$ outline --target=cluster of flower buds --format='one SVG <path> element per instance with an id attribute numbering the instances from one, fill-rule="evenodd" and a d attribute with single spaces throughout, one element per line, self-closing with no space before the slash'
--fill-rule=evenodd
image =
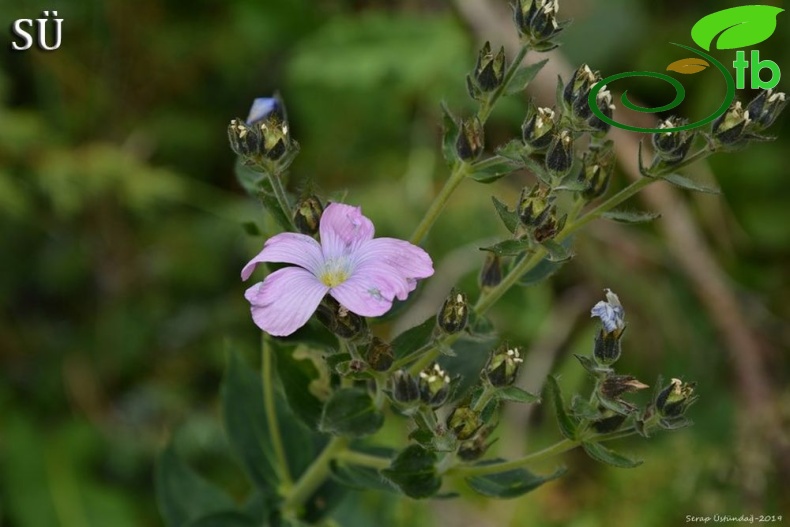
<path id="1" fill-rule="evenodd" d="M 558 45 L 553 41 L 564 28 L 566 24 L 558 22 L 557 17 L 559 7 L 558 0 L 517 0 L 513 5 L 514 13 L 514 20 L 520 36 L 523 42 L 528 43 L 533 50 L 542 52 L 554 49 Z"/>
<path id="2" fill-rule="evenodd" d="M 464 161 L 474 161 L 478 159 L 482 153 L 484 148 L 484 133 L 482 124 L 478 117 L 474 117 L 467 119 L 461 121 L 458 135 L 456 141 L 456 152 L 459 158 Z"/>
<path id="3" fill-rule="evenodd" d="M 522 126 L 522 138 L 524 143 L 536 151 L 540 151 L 544 150 L 551 144 L 556 126 L 556 114 L 551 108 L 540 108 L 534 109 L 531 107 Z"/>
<path id="4" fill-rule="evenodd" d="M 490 384 L 496 387 L 504 387 L 512 385 L 516 380 L 520 366 L 523 362 L 520 348 L 516 347 L 510 347 L 506 341 L 496 349 L 491 355 L 485 368 L 484 373 Z"/>
<path id="5" fill-rule="evenodd" d="M 692 131 L 680 130 L 682 131 L 664 132 L 657 132 L 652 135 L 652 142 L 659 162 L 661 162 L 666 166 L 674 165 L 684 160 L 689 151 L 695 136 Z M 659 124 L 659 128 L 663 129 L 667 129 L 679 127 L 686 125 L 688 120 L 672 116 Z"/>
<path id="6" fill-rule="evenodd" d="M 315 235 L 319 229 L 320 219 L 323 213 L 323 206 L 320 200 L 317 196 L 311 195 L 301 199 L 297 204 L 294 210 L 293 217 L 294 224 L 301 233 L 311 236 Z"/>
<path id="7" fill-rule="evenodd" d="M 469 310 L 467 296 L 463 293 L 453 288 L 440 309 L 437 314 L 437 324 L 440 329 L 447 334 L 453 334 L 461 332 L 467 325 L 469 314 Z"/>
<path id="8" fill-rule="evenodd" d="M 319 321 L 333 333 L 342 338 L 350 340 L 366 336 L 369 330 L 365 318 L 354 313 L 342 306 L 331 296 L 327 295 L 319 306 L 316 311 L 316 315 Z"/>
<path id="9" fill-rule="evenodd" d="M 785 93 L 765 90 L 759 93 L 745 108 L 740 101 L 735 101 L 725 113 L 714 121 L 712 125 L 712 136 L 717 144 L 726 148 L 737 148 L 743 146 L 750 141 L 768 139 L 760 134 L 773 123 L 788 103 Z"/>
<path id="10" fill-rule="evenodd" d="M 584 198 L 589 201 L 602 196 L 607 190 L 615 165 L 615 157 L 613 149 L 613 144 L 610 140 L 601 145 L 591 146 L 589 150 L 584 154 L 582 161 L 582 167 L 577 180 L 585 186 L 581 193 Z"/>
<path id="11" fill-rule="evenodd" d="M 522 224 L 538 243 L 552 239 L 562 230 L 568 215 L 558 216 L 557 208 L 554 203 L 555 197 L 551 195 L 549 189 L 542 187 L 538 184 L 528 191 L 526 186 L 522 191 L 517 208 L 517 213 Z"/>
<path id="12" fill-rule="evenodd" d="M 281 101 L 275 98 L 257 98 L 254 102 L 247 119 L 238 118 L 231 120 L 228 130 L 228 136 L 231 147 L 235 153 L 243 158 L 246 163 L 266 166 L 284 159 L 287 153 L 292 152 L 299 147 L 290 138 L 288 123 L 285 114 L 284 106 Z"/>
<path id="13" fill-rule="evenodd" d="M 433 408 L 437 408 L 441 406 L 446 402 L 450 392 L 450 386 L 451 380 L 449 375 L 440 367 L 438 363 L 433 364 L 419 373 L 419 378 L 418 382 L 420 397 L 423 403 Z"/>
<path id="14" fill-rule="evenodd" d="M 594 348 L 594 357 L 600 365 L 611 365 L 619 359 L 621 352 L 621 346 L 620 342 L 626 326 L 624 320 L 624 311 L 617 295 L 607 288 L 606 293 L 606 301 L 600 301 L 591 309 L 591 317 L 598 317 L 601 321 L 601 328 L 596 336 Z"/>
<path id="15" fill-rule="evenodd" d="M 494 54 L 492 50 L 489 42 L 486 42 L 480 51 L 473 75 L 467 75 L 467 89 L 471 97 L 476 100 L 481 100 L 485 94 L 495 91 L 503 82 L 506 68 L 504 47 L 501 47 L 498 53 Z"/>

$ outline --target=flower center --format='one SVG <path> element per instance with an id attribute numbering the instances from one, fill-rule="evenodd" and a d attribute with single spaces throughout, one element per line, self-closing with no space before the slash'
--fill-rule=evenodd
<path id="1" fill-rule="evenodd" d="M 323 284 L 329 287 L 335 287 L 345 282 L 349 277 L 348 265 L 344 259 L 336 259 L 334 260 L 328 260 L 324 266 L 318 277 Z"/>

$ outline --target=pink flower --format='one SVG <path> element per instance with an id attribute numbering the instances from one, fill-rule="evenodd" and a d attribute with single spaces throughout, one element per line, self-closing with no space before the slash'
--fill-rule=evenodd
<path id="1" fill-rule="evenodd" d="M 390 309 L 395 298 L 403 300 L 415 289 L 417 280 L 429 277 L 434 273 L 431 259 L 424 250 L 405 241 L 392 238 L 374 238 L 374 226 L 368 218 L 362 215 L 360 208 L 332 202 L 324 211 L 320 221 L 320 244 L 308 235 L 287 232 L 279 234 L 267 240 L 262 251 L 242 269 L 241 278 L 246 281 L 259 263 L 268 262 L 287 263 L 297 266 L 283 268 L 268 275 L 265 280 L 252 286 L 246 291 L 245 296 L 250 303 L 253 320 L 263 331 L 275 336 L 290 335 L 306 323 L 327 293 L 336 299 L 343 307 L 360 316 L 373 317 L 382 315 Z"/>

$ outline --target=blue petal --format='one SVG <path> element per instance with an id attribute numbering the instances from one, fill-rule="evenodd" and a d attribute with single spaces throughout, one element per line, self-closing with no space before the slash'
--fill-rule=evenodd
<path id="1" fill-rule="evenodd" d="M 262 120 L 275 110 L 277 106 L 277 100 L 274 98 L 255 98 L 247 119 L 247 124 L 251 124 Z"/>

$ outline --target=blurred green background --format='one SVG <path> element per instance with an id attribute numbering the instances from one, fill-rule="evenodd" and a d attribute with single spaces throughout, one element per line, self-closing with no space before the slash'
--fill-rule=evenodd
<path id="1" fill-rule="evenodd" d="M 473 26 L 454 2 L 403 0 L 374 1 L 237 0 L 226 2 L 0 0 L 1 27 L 54 8 L 64 20 L 62 47 L 54 52 L 10 52 L 8 30 L 0 57 L 0 524 L 4 527 L 160 525 L 152 484 L 153 459 L 172 435 L 191 464 L 241 499 L 249 488 L 228 453 L 217 410 L 218 390 L 229 342 L 255 364 L 259 332 L 250 319 L 238 271 L 265 239 L 248 234 L 243 225 L 253 221 L 265 234 L 273 229 L 260 205 L 245 196 L 233 174 L 234 157 L 227 145 L 226 126 L 231 117 L 245 116 L 253 98 L 279 91 L 287 102 L 292 131 L 303 147 L 292 169 L 291 189 L 297 192 L 310 182 L 321 192 L 361 205 L 381 235 L 408 237 L 448 172 L 439 154 L 439 102 L 443 99 L 460 114 L 472 111 L 462 82 L 477 53 Z M 515 501 L 495 502 L 467 495 L 461 500 L 417 502 L 370 494 L 350 494 L 335 516 L 343 526 L 678 525 L 691 515 L 789 514 L 788 460 L 790 303 L 790 194 L 786 178 L 790 120 L 783 116 L 772 131 L 779 140 L 711 159 L 709 167 L 724 192 L 718 197 L 680 195 L 740 310 L 735 315 L 756 346 L 767 396 L 752 402 L 727 338 L 658 226 L 625 227 L 596 223 L 577 242 L 577 257 L 547 284 L 511 292 L 493 314 L 504 335 L 534 349 L 533 373 L 554 363 L 567 391 L 590 388 L 572 354 L 588 352 L 594 329 L 587 312 L 606 286 L 617 291 L 630 320 L 622 367 L 651 385 L 658 374 L 697 381 L 701 401 L 690 410 L 694 428 L 620 446 L 646 460 L 639 469 L 619 470 L 599 465 L 575 452 L 565 457 L 569 475 Z M 668 41 L 689 43 L 690 26 L 713 8 L 676 0 L 564 0 L 560 18 L 573 18 L 561 51 L 574 67 L 584 61 L 605 75 L 637 69 L 660 71 L 679 56 Z M 458 278 L 472 290 L 482 258 L 475 249 L 485 237 L 504 234 L 487 196 L 513 201 L 530 176 L 522 174 L 486 187 L 468 181 L 457 192 L 426 245 L 439 268 L 420 305 L 430 311 Z M 554 423 L 538 408 L 529 415 L 509 414 L 498 453 L 538 448 L 557 437 Z M 487 143 L 494 146 L 517 134 L 528 104 L 525 96 L 505 100 L 488 122 Z M 714 74 L 688 80 L 690 114 L 717 106 L 721 89 Z M 790 20 L 782 13 L 776 34 L 760 47 L 762 56 L 790 69 Z M 512 29 L 505 23 L 501 32 L 481 36 L 498 45 Z M 665 94 L 658 88 L 642 97 L 657 103 Z M 709 179 L 705 165 L 692 168 L 690 174 Z M 760 422 L 753 413 L 760 406 L 767 416 Z M 619 171 L 613 186 L 627 182 Z M 739 5 L 725 0 L 716 9 Z"/>

